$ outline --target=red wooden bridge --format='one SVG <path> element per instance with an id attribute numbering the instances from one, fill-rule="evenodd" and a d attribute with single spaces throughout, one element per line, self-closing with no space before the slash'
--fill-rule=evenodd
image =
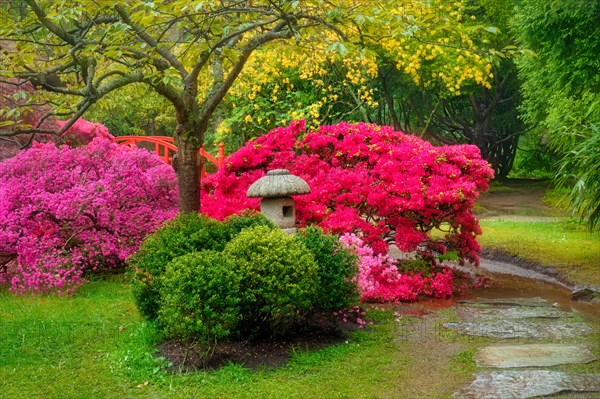
<path id="1" fill-rule="evenodd" d="M 177 148 L 174 143 L 174 138 L 167 136 L 119 136 L 112 138 L 114 142 L 133 147 L 140 147 L 152 150 L 167 164 L 172 165 L 173 155 L 177 152 Z M 220 143 L 217 157 L 216 158 L 205 150 L 203 145 L 198 154 L 217 168 L 217 169 L 222 166 L 225 160 L 224 143 Z M 206 167 L 206 162 L 202 162 L 202 166 L 201 177 L 205 177 L 207 172 Z"/>

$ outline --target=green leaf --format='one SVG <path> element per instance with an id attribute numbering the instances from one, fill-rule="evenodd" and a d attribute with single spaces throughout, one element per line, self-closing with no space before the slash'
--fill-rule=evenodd
<path id="1" fill-rule="evenodd" d="M 330 52 L 334 52 L 342 56 L 343 56 L 349 53 L 349 51 L 343 42 L 335 42 L 333 43 L 327 47 L 327 51 Z"/>
<path id="2" fill-rule="evenodd" d="M 482 29 L 493 34 L 499 34 L 500 32 L 500 30 L 496 27 L 492 26 L 488 26 L 486 27 L 482 27 Z"/>

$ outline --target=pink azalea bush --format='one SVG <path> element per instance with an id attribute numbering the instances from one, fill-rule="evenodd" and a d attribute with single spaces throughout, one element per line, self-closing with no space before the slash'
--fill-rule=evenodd
<path id="1" fill-rule="evenodd" d="M 105 125 L 85 120 L 86 119 L 79 118 L 75 123 L 60 136 L 59 141 L 72 147 L 89 144 L 94 138 L 101 138 L 110 140 L 114 138 Z M 66 125 L 67 121 L 55 121 L 59 128 L 62 128 Z"/>
<path id="2" fill-rule="evenodd" d="M 109 140 L 98 138 L 84 146 L 73 148 L 66 146 L 56 147 L 53 143 L 37 144 L 0 164 L 0 251 L 17 254 L 17 260 L 8 266 L 8 276 L 13 292 L 51 292 L 70 293 L 84 283 L 84 272 L 107 268 L 124 267 L 124 260 L 136 251 L 141 240 L 161 223 L 177 214 L 176 178 L 172 168 L 144 149 L 134 149 L 113 143 Z"/>
<path id="3" fill-rule="evenodd" d="M 245 193 L 251 184 L 271 169 L 285 168 L 307 181 L 313 192 L 296 198 L 297 218 L 301 227 L 317 224 L 327 231 L 337 234 L 351 232 L 360 233 L 363 240 L 378 254 L 387 254 L 388 246 L 386 240 L 393 238 L 400 249 L 407 252 L 416 251 L 418 257 L 434 262 L 437 255 L 456 250 L 461 258 L 477 262 L 480 249 L 475 237 L 482 232 L 472 212 L 475 199 L 488 188 L 488 182 L 493 176 L 493 171 L 481 157 L 477 147 L 469 145 L 436 147 L 416 137 L 395 131 L 390 127 L 361 123 L 357 124 L 341 123 L 331 126 L 322 126 L 316 131 L 304 132 L 304 121 L 294 121 L 289 126 L 278 128 L 250 142 L 229 157 L 224 168 L 203 180 L 202 188 L 202 211 L 209 216 L 221 219 L 246 209 L 259 209 L 259 199 L 246 197 Z M 437 228 L 447 231 L 444 237 L 435 238 L 429 233 Z"/>
<path id="4" fill-rule="evenodd" d="M 438 298 L 446 298 L 452 296 L 454 278 L 451 269 L 443 268 L 440 272 L 435 272 L 426 277 L 423 272 L 403 273 L 399 271 L 395 260 L 384 254 L 376 254 L 364 241 L 354 234 L 347 233 L 340 236 L 340 242 L 345 246 L 351 249 L 358 257 L 359 274 L 356 280 L 361 292 L 360 297 L 361 302 L 382 302 L 415 301 L 420 294 L 424 294 Z"/>

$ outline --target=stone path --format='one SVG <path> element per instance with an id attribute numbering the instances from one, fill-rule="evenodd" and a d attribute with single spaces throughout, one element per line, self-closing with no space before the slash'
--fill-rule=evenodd
<path id="1" fill-rule="evenodd" d="M 584 344 L 522 344 L 520 345 L 512 345 L 492 346 L 480 348 L 474 356 L 474 359 L 478 367 L 512 368 L 523 367 L 548 367 L 562 364 L 583 363 L 588 363 L 597 359 Z"/>
<path id="2" fill-rule="evenodd" d="M 543 368 L 566 364 L 587 363 L 597 360 L 585 342 L 585 337 L 593 332 L 589 325 L 573 320 L 573 314 L 561 310 L 553 306 L 542 298 L 513 298 L 498 300 L 481 299 L 474 301 L 463 301 L 456 311 L 462 321 L 455 323 L 445 323 L 444 327 L 467 335 L 493 338 L 499 341 L 497 344 L 479 348 L 474 356 L 477 366 L 485 369 L 475 375 L 475 380 L 454 394 L 456 399 L 500 399 L 509 398 L 513 399 L 542 397 L 566 392 L 583 393 L 591 393 L 589 397 L 600 397 L 600 374 L 576 374 L 544 369 Z M 574 343 L 551 342 L 534 342 L 541 339 L 556 341 L 566 339 L 579 341 Z M 519 339 L 528 341 L 520 344 Z"/>

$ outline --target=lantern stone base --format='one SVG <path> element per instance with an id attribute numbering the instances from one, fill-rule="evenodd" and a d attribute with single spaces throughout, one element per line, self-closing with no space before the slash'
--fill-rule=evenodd
<path id="1" fill-rule="evenodd" d="M 295 206 L 294 201 L 291 197 L 285 196 L 283 197 L 279 197 L 263 198 L 260 203 L 261 208 L 261 212 L 277 226 L 283 229 L 290 229 L 295 227 Z"/>

